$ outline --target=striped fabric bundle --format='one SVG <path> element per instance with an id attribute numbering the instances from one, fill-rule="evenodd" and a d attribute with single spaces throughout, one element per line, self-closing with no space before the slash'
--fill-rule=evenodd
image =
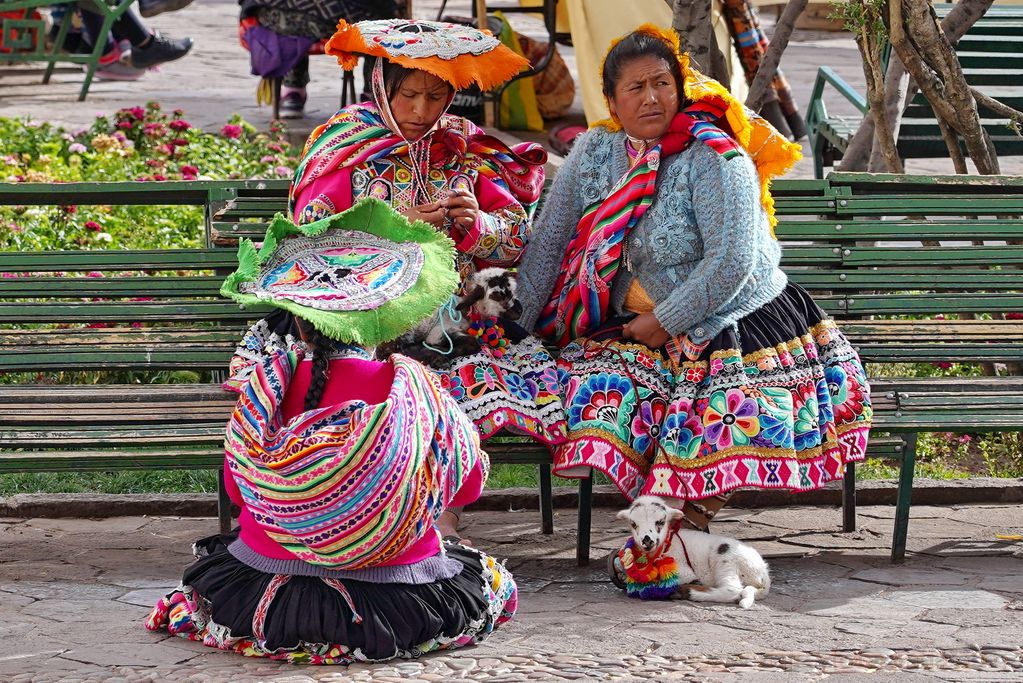
<path id="1" fill-rule="evenodd" d="M 474 171 L 506 188 L 529 212 L 536 205 L 543 188 L 546 152 L 536 143 L 523 143 L 510 147 L 463 118 L 451 115 L 443 115 L 430 142 L 429 164 L 439 168 L 455 167 L 469 171 Z M 376 159 L 409 153 L 409 143 L 386 126 L 378 108 L 369 102 L 345 107 L 312 132 L 305 147 L 291 186 L 289 212 L 294 213 L 294 200 L 308 184 L 324 175 L 342 168 L 353 168 Z"/>
<path id="2" fill-rule="evenodd" d="M 257 524 L 275 541 L 307 563 L 341 569 L 358 569 L 378 565 L 403 553 L 426 534 L 482 457 L 487 469 L 486 454 L 480 449 L 477 432 L 428 370 L 405 357 L 393 356 L 395 379 L 385 402 L 373 405 L 355 401 L 305 412 L 285 424 L 281 412 L 283 398 L 302 354 L 280 352 L 267 358 L 244 389 L 228 427 L 225 443 L 230 469 Z"/>

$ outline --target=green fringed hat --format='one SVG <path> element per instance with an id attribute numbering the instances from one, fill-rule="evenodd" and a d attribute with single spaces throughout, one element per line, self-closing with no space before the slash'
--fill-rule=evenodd
<path id="1" fill-rule="evenodd" d="M 422 221 L 412 223 L 378 199 L 366 198 L 340 214 L 298 227 L 279 213 L 269 225 L 261 248 L 257 249 L 251 240 L 242 239 L 238 252 L 239 268 L 224 281 L 220 293 L 242 304 L 268 304 L 282 308 L 311 323 L 323 334 L 338 341 L 369 347 L 391 340 L 416 326 L 450 299 L 460 282 L 454 267 L 455 243 Z"/>

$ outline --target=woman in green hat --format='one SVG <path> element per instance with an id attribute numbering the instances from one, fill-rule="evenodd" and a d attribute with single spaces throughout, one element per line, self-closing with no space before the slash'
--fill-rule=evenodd
<path id="1" fill-rule="evenodd" d="M 269 304 L 295 315 L 305 349 L 279 350 L 264 357 L 242 389 L 226 434 L 225 487 L 241 511 L 238 530 L 195 543 L 196 561 L 186 569 L 180 586 L 158 602 L 145 625 L 221 649 L 293 662 L 335 664 L 418 656 L 425 652 L 480 642 L 516 611 L 517 591 L 510 573 L 494 559 L 474 549 L 443 541 L 435 523 L 447 507 L 472 503 L 481 492 L 489 467 L 475 428 L 431 370 L 399 354 L 385 361 L 372 360 L 374 346 L 404 333 L 448 301 L 458 284 L 452 241 L 419 221 L 412 224 L 378 200 L 367 200 L 336 216 L 299 228 L 280 216 L 270 225 L 261 249 L 244 240 L 239 249 L 239 268 L 224 283 L 221 293 L 243 304 Z"/>

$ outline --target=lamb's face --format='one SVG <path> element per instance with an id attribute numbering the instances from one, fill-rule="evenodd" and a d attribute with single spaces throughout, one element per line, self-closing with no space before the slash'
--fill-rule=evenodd
<path id="1" fill-rule="evenodd" d="M 672 520 L 681 515 L 679 511 L 669 507 L 659 498 L 652 496 L 639 496 L 629 508 L 618 513 L 617 517 L 630 523 L 632 536 L 638 546 L 646 552 L 650 552 L 664 545 L 668 535 Z"/>
<path id="2" fill-rule="evenodd" d="M 473 279 L 476 286 L 482 289 L 481 296 L 474 306 L 480 316 L 485 318 L 500 317 L 514 321 L 521 317 L 522 307 L 516 296 L 517 281 L 511 273 L 502 268 L 487 268 L 478 272 Z"/>

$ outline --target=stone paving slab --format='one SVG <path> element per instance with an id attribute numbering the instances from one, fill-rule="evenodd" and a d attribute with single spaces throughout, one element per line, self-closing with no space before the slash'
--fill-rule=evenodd
<path id="1" fill-rule="evenodd" d="M 176 584 L 190 557 L 190 541 L 215 531 L 214 518 L 7 519 L 0 529 L 0 682 L 61 681 L 449 681 L 809 681 L 813 680 L 986 681 L 1023 679 L 1023 655 L 1019 635 L 1023 617 L 1023 544 L 995 541 L 993 535 L 1019 514 L 1013 506 L 914 507 L 909 534 L 923 540 L 904 565 L 889 564 L 890 515 L 882 508 L 862 507 L 857 535 L 837 533 L 838 513 L 818 508 L 725 511 L 716 531 L 749 540 L 767 556 L 773 575 L 772 594 L 746 612 L 733 605 L 628 600 L 608 582 L 601 562 L 606 551 L 594 547 L 591 566 L 579 569 L 574 562 L 574 512 L 559 509 L 553 536 L 539 534 L 536 512 L 474 512 L 467 515 L 466 535 L 509 562 L 519 582 L 522 608 L 516 618 L 479 647 L 429 655 L 418 660 L 335 668 L 287 666 L 215 651 L 180 638 L 146 632 L 141 624 L 153 599 Z M 594 515 L 594 537 L 607 549 L 624 538 L 612 509 L 597 509 Z M 858 535 L 870 542 L 842 542 Z"/>

